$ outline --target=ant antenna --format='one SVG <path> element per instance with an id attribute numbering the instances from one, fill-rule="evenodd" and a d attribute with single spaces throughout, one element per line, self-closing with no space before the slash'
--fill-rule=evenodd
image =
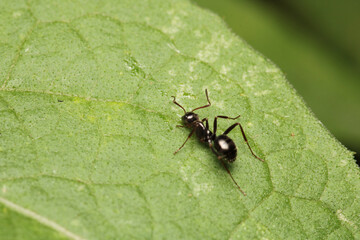
<path id="1" fill-rule="evenodd" d="M 183 109 L 183 110 L 186 115 L 186 111 L 178 102 L 177 104 L 175 96 L 170 96 L 173 97 L 173 103 L 174 103 L 179 106 L 179 107 Z"/>
<path id="2" fill-rule="evenodd" d="M 208 103 L 209 104 L 193 109 L 192 112 L 194 112 L 196 110 L 204 108 L 211 106 L 211 103 L 208 96 L 208 92 L 206 88 L 205 90 L 206 95 Z"/>

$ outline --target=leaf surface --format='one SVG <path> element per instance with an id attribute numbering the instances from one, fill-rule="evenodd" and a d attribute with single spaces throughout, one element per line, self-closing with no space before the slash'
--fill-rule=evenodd
<path id="1" fill-rule="evenodd" d="M 360 239 L 359 194 L 360 187 L 359 170 L 355 165 L 351 153 L 338 143 L 306 107 L 278 68 L 229 31 L 220 18 L 185 1 L 52 1 L 0 2 L 1 35 L 0 86 L 0 237 L 7 239 L 64 239 L 160 239 L 165 238 L 210 239 L 320 239 Z M 206 104 L 205 88 L 209 90 L 212 107 L 198 111 L 201 117 L 212 119 L 217 115 L 240 116 L 252 149 L 266 161 L 261 163 L 251 155 L 242 139 L 239 128 L 229 134 L 238 145 L 238 159 L 231 167 L 231 173 L 248 195 L 242 196 L 210 150 L 193 139 L 174 157 L 173 153 L 189 135 L 189 130 L 175 128 L 184 112 L 170 101 L 173 94 L 187 110 Z M 218 132 L 224 131 L 234 121 L 219 119 Z"/>

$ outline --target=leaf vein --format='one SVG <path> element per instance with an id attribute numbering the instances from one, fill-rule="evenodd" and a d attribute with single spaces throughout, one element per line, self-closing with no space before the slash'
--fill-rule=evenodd
<path id="1" fill-rule="evenodd" d="M 30 210 L 23 207 L 6 199 L 2 197 L 0 197 L 0 202 L 6 206 L 7 207 L 25 216 L 35 220 L 44 225 L 49 227 L 62 234 L 70 238 L 70 239 L 79 240 L 85 239 L 68 230 L 62 226 L 55 222 Z"/>

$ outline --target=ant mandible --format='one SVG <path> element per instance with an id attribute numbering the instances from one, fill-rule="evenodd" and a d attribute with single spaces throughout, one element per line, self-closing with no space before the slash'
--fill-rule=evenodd
<path id="1" fill-rule="evenodd" d="M 211 106 L 211 103 L 209 99 L 207 90 L 206 88 L 205 92 L 208 104 L 194 109 L 188 113 L 178 102 L 177 104 L 176 99 L 173 95 L 173 102 L 183 110 L 185 114 L 182 117 L 182 121 L 185 125 L 177 125 L 177 127 L 186 127 L 192 129 L 190 133 L 185 141 L 180 148 L 175 151 L 174 154 L 181 150 L 193 134 L 195 132 L 199 140 L 204 143 L 208 143 L 209 146 L 213 153 L 217 155 L 217 157 L 220 161 L 230 176 L 232 180 L 238 188 L 243 195 L 246 196 L 246 193 L 242 190 L 233 177 L 231 173 L 223 160 L 227 160 L 230 164 L 236 160 L 237 152 L 237 148 L 233 140 L 227 136 L 236 126 L 240 127 L 243 138 L 252 154 L 256 158 L 263 162 L 265 161 L 253 153 L 249 144 L 242 126 L 239 122 L 232 125 L 222 134 L 216 137 L 217 125 L 217 119 L 219 118 L 235 120 L 241 116 L 234 117 L 234 118 L 226 116 L 216 116 L 214 119 L 213 132 L 210 131 L 209 126 L 208 120 L 209 119 L 205 118 L 200 121 L 199 117 L 194 111 Z"/>

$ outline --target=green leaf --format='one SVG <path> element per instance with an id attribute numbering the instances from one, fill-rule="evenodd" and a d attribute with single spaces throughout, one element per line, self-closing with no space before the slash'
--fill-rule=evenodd
<path id="1" fill-rule="evenodd" d="M 288 80 L 302 96 L 308 105 L 316 115 L 332 133 L 346 146 L 354 150 L 360 149 L 360 111 L 353 111 L 360 108 L 360 89 L 359 72 L 360 66 L 353 61 L 345 60 L 344 56 L 356 55 L 355 49 L 360 49 L 353 44 L 360 45 L 360 31 L 354 31 L 351 26 L 356 24 L 346 24 L 353 17 L 344 17 L 339 15 L 349 15 L 353 12 L 358 16 L 359 8 L 353 7 L 356 1 L 360 7 L 360 1 L 350 0 L 330 2 L 326 0 L 312 1 L 298 1 L 286 0 L 281 2 L 291 5 L 296 12 L 305 14 L 295 16 L 280 4 L 275 4 L 275 7 L 269 7 L 269 2 L 263 1 L 233 0 L 193 0 L 204 7 L 214 11 L 224 18 L 231 29 L 264 55 L 268 57 L 284 71 Z M 342 43 L 350 39 L 355 43 L 333 49 L 334 45 L 324 44 L 324 42 L 333 42 L 338 40 L 330 37 L 339 26 L 342 30 L 336 33 L 336 38 L 340 38 Z M 301 25 L 303 18 L 310 15 L 314 18 L 306 20 L 310 25 Z M 318 30 L 311 28 L 311 24 L 318 25 Z M 343 50 L 351 48 L 351 53 L 339 50 Z M 351 13 L 344 8 L 352 8 Z M 328 27 L 332 28 L 331 33 Z M 338 24 L 333 24 L 335 20 Z"/>
<path id="2" fill-rule="evenodd" d="M 285 239 L 359 239 L 360 182 L 359 173 L 350 152 L 340 145 L 313 115 L 289 84 L 279 69 L 229 31 L 220 18 L 185 1 L 104 1 L 100 2 L 66 1 L 1 1 L 0 6 L 0 50 L 1 54 L 0 67 L 0 239 L 164 239 L 248 239 L 252 238 Z M 229 134 L 238 145 L 238 159 L 230 166 L 233 176 L 247 194 L 246 198 L 240 193 L 209 148 L 192 138 L 176 156 L 172 154 L 188 136 L 189 130 L 174 127 L 180 122 L 182 110 L 171 102 L 172 94 L 188 110 L 206 103 L 204 91 L 207 87 L 213 106 L 199 111 L 200 116 L 211 119 L 217 115 L 242 116 L 240 120 L 255 153 L 266 160 L 262 163 L 253 157 L 246 146 L 238 128 Z M 234 121 L 219 119 L 219 132 L 224 131 Z"/>

